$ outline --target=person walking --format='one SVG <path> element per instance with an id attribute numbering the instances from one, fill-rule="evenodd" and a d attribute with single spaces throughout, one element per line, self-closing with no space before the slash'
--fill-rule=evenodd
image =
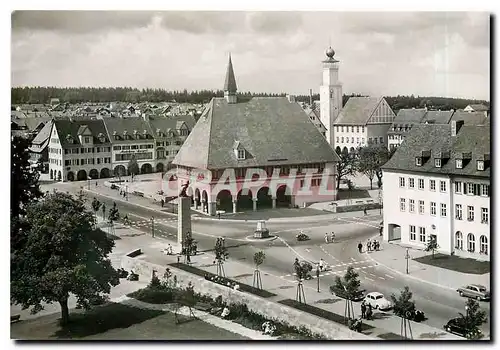
<path id="1" fill-rule="evenodd" d="M 361 242 L 359 242 L 358 247 L 359 254 L 360 253 L 362 253 L 362 248 L 363 246 Z"/>
<path id="2" fill-rule="evenodd" d="M 363 300 L 361 304 L 361 315 L 362 319 L 365 319 L 366 315 L 366 311 L 367 307 L 366 306 L 366 302 Z"/>
<path id="3" fill-rule="evenodd" d="M 162 197 L 161 202 L 161 206 L 163 209 L 165 202 L 165 201 Z"/>
<path id="4" fill-rule="evenodd" d="M 371 304 L 368 304 L 367 307 L 366 313 L 366 317 L 368 320 L 372 320 L 371 319 L 373 313 Z"/>
<path id="5" fill-rule="evenodd" d="M 323 271 L 325 266 L 324 267 L 325 263 L 324 260 L 321 258 L 319 262 L 319 265 L 320 271 Z"/>
<path id="6" fill-rule="evenodd" d="M 329 244 L 327 243 L 329 243 L 328 233 L 325 233 L 325 243 Z"/>
<path id="7" fill-rule="evenodd" d="M 371 240 L 369 239 L 368 238 L 367 247 L 368 252 L 372 251 L 371 250 Z"/>
<path id="8" fill-rule="evenodd" d="M 367 216 L 367 210 L 365 206 L 363 210 L 365 216 Z"/>
<path id="9" fill-rule="evenodd" d="M 331 235 L 331 242 L 334 243 L 335 237 L 336 237 L 334 232 L 332 232 Z"/>

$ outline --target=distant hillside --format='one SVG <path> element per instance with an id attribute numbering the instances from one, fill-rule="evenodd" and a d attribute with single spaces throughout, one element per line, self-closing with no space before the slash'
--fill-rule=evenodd
<path id="1" fill-rule="evenodd" d="M 89 102 L 106 102 L 117 101 L 133 103 L 144 102 L 166 102 L 205 103 L 209 102 L 212 97 L 221 97 L 225 94 L 221 90 L 179 91 L 170 91 L 163 89 L 139 89 L 127 87 L 107 88 L 93 88 L 89 87 L 71 88 L 41 87 L 17 87 L 11 89 L 11 104 L 37 103 L 44 104 L 49 102 L 51 98 L 57 98 L 62 102 L 76 103 Z M 477 104 L 481 103 L 489 106 L 489 101 L 443 97 L 399 96 L 385 96 L 390 106 L 396 113 L 403 108 L 421 108 L 425 107 L 444 110 L 465 108 L 468 104 Z M 243 92 L 237 94 L 241 97 L 246 98 L 253 96 L 274 97 L 285 96 L 285 93 L 276 94 L 264 93 Z M 309 95 L 298 95 L 295 100 L 302 102 L 309 102 Z M 343 95 L 343 105 L 352 96 L 363 96 L 358 94 Z M 311 99 L 319 101 L 319 94 L 314 94 Z"/>

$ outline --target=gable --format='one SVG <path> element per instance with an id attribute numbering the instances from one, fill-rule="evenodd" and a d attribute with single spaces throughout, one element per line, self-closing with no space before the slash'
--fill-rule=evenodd
<path id="1" fill-rule="evenodd" d="M 367 123 L 371 123 L 369 124 L 376 123 L 393 123 L 396 116 L 395 114 L 384 98 L 382 98 L 372 113 Z"/>

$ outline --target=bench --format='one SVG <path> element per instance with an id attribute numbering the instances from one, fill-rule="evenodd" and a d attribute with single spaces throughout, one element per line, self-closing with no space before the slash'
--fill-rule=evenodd
<path id="1" fill-rule="evenodd" d="M 136 249 L 132 251 L 127 254 L 127 256 L 133 258 L 142 254 L 142 253 L 141 249 Z"/>
<path id="2" fill-rule="evenodd" d="M 18 314 L 16 315 L 11 315 L 10 317 L 11 323 L 17 322 L 20 321 L 20 317 L 22 317 Z"/>
<path id="3" fill-rule="evenodd" d="M 210 304 L 204 303 L 200 303 L 199 301 L 194 307 L 199 310 L 201 311 L 208 312 L 212 309 L 212 306 Z"/>

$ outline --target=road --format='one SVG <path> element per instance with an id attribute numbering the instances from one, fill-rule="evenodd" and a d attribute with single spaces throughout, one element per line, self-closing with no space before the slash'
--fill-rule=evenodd
<path id="1" fill-rule="evenodd" d="M 378 233 L 379 217 L 372 217 L 348 218 L 327 221 L 314 219 L 302 223 L 292 222 L 272 222 L 267 224 L 270 231 L 280 238 L 270 242 L 253 242 L 246 239 L 255 230 L 255 223 L 245 222 L 232 222 L 213 220 L 192 220 L 193 237 L 198 243 L 199 251 L 208 251 L 213 249 L 216 237 L 225 236 L 231 259 L 253 265 L 253 254 L 261 249 L 267 254 L 262 269 L 283 278 L 291 278 L 293 271 L 293 262 L 295 257 L 315 263 L 322 257 L 331 269 L 320 275 L 320 284 L 325 287 L 333 285 L 335 276 L 343 276 L 349 264 L 359 273 L 362 287 L 369 292 L 375 291 L 383 293 L 388 299 L 392 293 L 398 294 L 407 285 L 413 293 L 413 298 L 418 308 L 424 311 L 429 320 L 423 321 L 430 326 L 440 328 L 450 319 L 457 316 L 459 312 L 463 313 L 466 299 L 459 297 L 456 292 L 407 278 L 375 264 L 366 255 L 358 252 L 357 243 L 364 242 Z M 122 216 L 127 212 L 133 227 L 147 233 L 151 233 L 151 216 L 155 217 L 155 235 L 175 241 L 177 233 L 177 221 L 175 216 L 159 213 L 145 207 L 139 207 L 130 202 L 116 202 Z M 337 234 L 335 243 L 325 244 L 324 233 L 333 231 Z M 302 229 L 311 239 L 305 242 L 296 242 L 295 235 Z M 110 209 L 114 200 L 102 196 L 95 196 Z M 490 335 L 489 322 L 482 326 L 482 330 L 485 334 Z M 311 288 L 316 288 L 316 279 L 304 282 Z M 488 302 L 481 302 L 481 307 L 490 313 L 490 306 Z"/>

